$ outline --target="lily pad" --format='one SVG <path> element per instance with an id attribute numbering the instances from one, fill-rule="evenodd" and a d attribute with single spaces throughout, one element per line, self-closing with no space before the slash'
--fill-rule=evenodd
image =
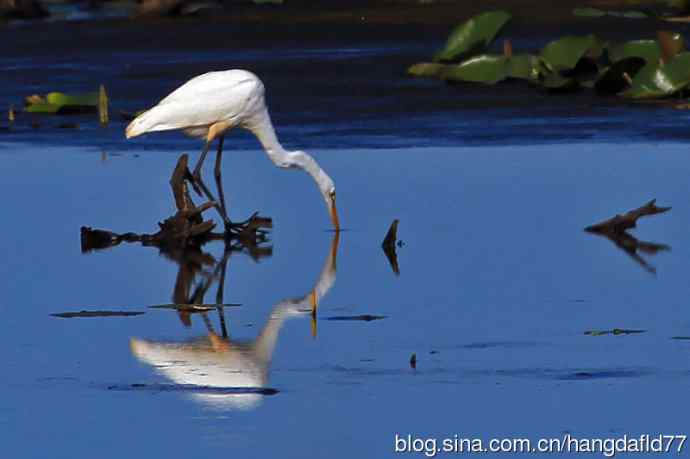
<path id="1" fill-rule="evenodd" d="M 90 93 L 69 95 L 64 93 L 56 92 L 52 92 L 43 97 L 35 95 L 26 98 L 27 106 L 25 110 L 30 113 L 44 113 L 48 114 L 65 113 L 79 113 L 96 111 L 98 104 L 98 92 Z"/>
<path id="2" fill-rule="evenodd" d="M 447 66 L 446 64 L 436 63 L 431 63 L 424 62 L 420 63 L 417 63 L 411 66 L 407 70 L 407 74 L 417 77 L 438 77 L 441 73 Z"/>
<path id="3" fill-rule="evenodd" d="M 491 85 L 510 78 L 528 80 L 535 80 L 539 78 L 540 72 L 540 62 L 536 55 L 524 54 L 516 55 L 508 57 L 504 55 L 489 55 L 485 54 L 473 57 L 457 65 L 446 65 L 440 74 L 441 79 L 449 81 L 477 82 Z"/>
<path id="4" fill-rule="evenodd" d="M 494 55 L 479 55 L 471 58 L 457 65 L 448 65 L 441 73 L 441 79 L 448 81 L 455 81 L 476 82 L 488 84 L 494 84 L 507 78 L 509 71 L 508 59 L 504 56 Z"/>
<path id="5" fill-rule="evenodd" d="M 436 62 L 443 61 L 450 61 L 473 52 L 481 52 L 491 43 L 504 25 L 510 20 L 511 16 L 509 13 L 500 10 L 487 12 L 473 17 L 455 28 L 451 33 L 443 49 L 435 55 L 433 60 Z"/>
<path id="6" fill-rule="evenodd" d="M 657 40 L 646 39 L 644 40 L 635 40 L 609 47 L 608 51 L 610 62 L 616 62 L 631 57 L 640 57 L 646 60 L 646 62 L 652 64 L 657 63 L 662 56 L 662 48 Z M 677 55 L 685 49 L 685 43 L 682 35 L 675 33 L 659 33 L 659 39 L 664 41 L 668 54 Z"/>
<path id="7" fill-rule="evenodd" d="M 648 63 L 657 63 L 661 55 L 661 50 L 657 41 L 648 39 L 646 40 L 639 40 L 631 41 L 609 47 L 608 50 L 609 60 L 614 63 L 631 57 L 638 57 L 643 59 Z"/>
<path id="8" fill-rule="evenodd" d="M 25 109 L 26 112 L 33 113 L 37 113 L 54 114 L 58 112 L 62 106 L 61 105 L 51 104 L 44 102 L 38 102 L 40 103 L 35 103 L 28 105 Z"/>
<path id="9" fill-rule="evenodd" d="M 633 79 L 630 89 L 622 93 L 626 97 L 635 99 L 654 98 L 668 96 L 678 92 L 690 84 L 690 52 L 683 52 L 664 65 L 660 65 L 659 63 L 649 64 L 642 68 Z"/>
<path id="10" fill-rule="evenodd" d="M 598 38 L 592 35 L 586 36 L 567 36 L 551 42 L 541 51 L 540 56 L 550 70 L 559 71 L 568 70 L 574 68 L 580 59 L 586 56 L 597 58 L 600 56 L 603 49 L 603 44 Z"/>
<path id="11" fill-rule="evenodd" d="M 77 94 L 71 95 L 59 92 L 51 92 L 46 95 L 46 99 L 47 103 L 52 104 L 66 106 L 98 106 L 98 94 L 97 92 L 82 94 Z"/>
<path id="12" fill-rule="evenodd" d="M 536 80 L 540 74 L 540 64 L 539 59 L 537 56 L 529 54 L 520 54 L 511 56 L 508 60 L 508 66 L 507 71 L 510 78 L 530 80 Z"/>
<path id="13" fill-rule="evenodd" d="M 643 11 L 630 10 L 626 11 L 607 11 L 589 7 L 585 7 L 583 8 L 576 8 L 572 10 L 573 15 L 580 17 L 591 17 L 595 18 L 607 16 L 616 17 L 620 17 L 630 19 L 639 19 L 648 18 L 649 14 Z"/>

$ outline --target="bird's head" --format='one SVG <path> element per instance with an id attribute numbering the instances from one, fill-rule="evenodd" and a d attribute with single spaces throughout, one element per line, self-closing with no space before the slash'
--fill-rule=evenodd
<path id="1" fill-rule="evenodd" d="M 335 230 L 339 232 L 340 226 L 336 206 L 336 191 L 334 182 L 330 177 L 316 162 L 310 155 L 302 151 L 290 152 L 289 159 L 286 167 L 296 167 L 305 170 L 314 179 L 325 202 Z"/>
<path id="2" fill-rule="evenodd" d="M 324 192 L 324 198 L 329 211 L 334 228 L 336 231 L 340 231 L 340 226 L 336 206 L 336 193 L 335 186 L 331 186 L 325 194 Z"/>

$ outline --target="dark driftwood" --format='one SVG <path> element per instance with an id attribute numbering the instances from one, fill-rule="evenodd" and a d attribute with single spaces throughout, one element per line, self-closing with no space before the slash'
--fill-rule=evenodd
<path id="1" fill-rule="evenodd" d="M 645 260 L 640 254 L 654 255 L 660 251 L 670 251 L 671 247 L 665 244 L 661 244 L 639 240 L 626 231 L 635 227 L 638 219 L 642 217 L 663 213 L 669 211 L 672 207 L 656 207 L 656 200 L 652 200 L 644 205 L 636 209 L 630 211 L 622 215 L 617 215 L 609 219 L 587 227 L 584 231 L 607 238 L 628 255 L 645 270 L 653 274 L 656 274 L 656 269 Z"/>
<path id="2" fill-rule="evenodd" d="M 259 244 L 267 241 L 267 230 L 272 227 L 272 219 L 258 216 L 255 212 L 247 221 L 232 223 L 227 233 L 212 232 L 216 225 L 212 220 L 204 220 L 202 213 L 216 206 L 216 202 L 207 202 L 198 206 L 192 201 L 187 183 L 192 178 L 188 166 L 188 156 L 185 154 L 180 157 L 171 177 L 170 183 L 177 211 L 174 215 L 159 223 L 159 231 L 153 234 L 119 233 L 87 227 L 81 227 L 81 245 L 84 252 L 112 247 L 124 242 L 139 242 L 146 246 L 154 246 L 168 250 L 183 249 L 189 247 L 199 247 L 212 240 L 227 240 L 231 243 L 239 244 L 243 248 L 250 248 L 250 253 L 256 258 L 262 256 Z"/>
<path id="3" fill-rule="evenodd" d="M 653 199 L 641 207 L 630 211 L 622 215 L 616 215 L 611 218 L 596 224 L 586 227 L 585 231 L 593 233 L 616 233 L 620 234 L 629 229 L 635 228 L 638 219 L 642 217 L 663 213 L 669 211 L 672 207 L 660 207 L 656 206 L 656 199 Z"/>

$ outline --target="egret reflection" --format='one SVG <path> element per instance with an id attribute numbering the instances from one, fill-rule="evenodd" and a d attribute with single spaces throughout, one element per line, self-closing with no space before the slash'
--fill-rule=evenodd
<path id="1" fill-rule="evenodd" d="M 178 310 L 184 323 L 188 323 L 193 315 L 199 315 L 204 321 L 207 331 L 206 335 L 182 342 L 149 340 L 137 338 L 130 339 L 131 351 L 137 359 L 151 366 L 175 384 L 191 388 L 192 397 L 201 402 L 223 409 L 251 409 L 260 404 L 264 396 L 276 392 L 269 387 L 269 370 L 273 354 L 276 347 L 281 329 L 286 320 L 297 317 L 311 317 L 313 328 L 316 309 L 320 300 L 328 293 L 336 280 L 336 260 L 340 233 L 335 232 L 325 261 L 318 279 L 312 289 L 300 298 L 283 300 L 275 305 L 261 331 L 253 341 L 240 341 L 232 339 L 227 329 L 222 302 L 222 291 L 227 259 L 221 261 L 208 279 L 218 282 L 217 306 L 219 330 L 214 329 L 212 321 L 213 305 L 193 306 L 203 304 L 203 295 L 209 288 L 203 281 L 195 291 L 186 288 L 187 281 L 181 282 L 179 275 L 173 300 L 177 303 L 185 297 L 189 307 Z M 203 260 L 197 260 L 195 265 L 200 266 Z M 204 271 L 192 269 L 192 273 Z"/>

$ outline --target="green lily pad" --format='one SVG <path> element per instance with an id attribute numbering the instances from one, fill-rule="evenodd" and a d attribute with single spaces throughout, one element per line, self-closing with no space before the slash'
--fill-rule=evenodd
<path id="1" fill-rule="evenodd" d="M 574 68 L 580 59 L 586 56 L 597 58 L 601 53 L 603 49 L 603 44 L 598 38 L 592 35 L 586 36 L 567 36 L 551 42 L 541 51 L 540 56 L 550 70 L 559 71 L 568 70 Z"/>
<path id="2" fill-rule="evenodd" d="M 614 63 L 631 57 L 637 57 L 642 58 L 648 63 L 657 63 L 661 55 L 661 50 L 657 41 L 648 39 L 646 40 L 636 40 L 612 46 L 608 48 L 609 60 Z"/>
<path id="3" fill-rule="evenodd" d="M 488 84 L 494 84 L 507 78 L 509 73 L 508 57 L 500 55 L 479 55 L 471 58 L 457 65 L 448 65 L 441 73 L 441 79 L 448 81 L 455 81 L 476 82 Z"/>
<path id="4" fill-rule="evenodd" d="M 535 55 L 524 54 L 507 57 L 503 55 L 489 55 L 485 54 L 473 57 L 457 65 L 447 65 L 440 73 L 441 80 L 454 81 L 475 82 L 487 84 L 495 84 L 508 78 L 530 80 L 536 80 L 539 76 L 539 60 Z"/>
<path id="5" fill-rule="evenodd" d="M 669 62 L 663 65 L 656 63 L 649 63 L 642 68 L 633 79 L 630 89 L 624 92 L 623 96 L 634 99 L 655 98 L 669 96 L 676 93 L 690 84 L 690 52 L 684 52 L 679 54 Z"/>
<path id="6" fill-rule="evenodd" d="M 411 66 L 407 70 L 407 74 L 417 77 L 438 77 L 441 73 L 447 66 L 447 64 L 422 62 L 423 63 L 417 63 Z"/>
<path id="7" fill-rule="evenodd" d="M 98 106 L 98 92 L 90 93 L 69 95 L 64 93 L 56 92 L 51 92 L 46 95 L 46 103 L 64 106 Z"/>
<path id="8" fill-rule="evenodd" d="M 649 63 L 657 63 L 662 55 L 661 48 L 657 40 L 646 39 L 644 40 L 635 40 L 609 47 L 608 51 L 610 62 L 616 62 L 631 57 L 640 57 L 644 59 Z M 677 54 L 681 52 L 685 49 L 685 43 L 683 37 L 677 33 L 672 34 L 665 34 L 670 46 L 674 47 L 673 54 Z"/>
<path id="9" fill-rule="evenodd" d="M 530 80 L 536 80 L 540 74 L 540 63 L 537 56 L 529 54 L 521 54 L 517 55 L 514 55 L 508 58 L 508 66 L 507 71 L 510 78 Z"/>
<path id="10" fill-rule="evenodd" d="M 435 55 L 433 60 L 436 62 L 443 61 L 450 61 L 473 52 L 481 52 L 492 42 L 501 29 L 510 19 L 511 15 L 504 11 L 491 11 L 473 17 L 455 28 L 451 33 L 443 49 Z"/>
<path id="11" fill-rule="evenodd" d="M 625 11 L 607 11 L 589 7 L 577 8 L 573 9 L 572 14 L 581 17 L 605 17 L 603 16 L 620 17 L 630 19 L 639 19 L 648 18 L 649 14 L 643 11 L 637 11 L 633 10 Z"/>
<path id="12" fill-rule="evenodd" d="M 27 99 L 27 104 L 25 111 L 32 113 L 43 113 L 47 114 L 68 113 L 76 113 L 91 112 L 95 111 L 98 104 L 98 92 L 90 93 L 69 95 L 64 93 L 56 92 L 52 92 L 47 94 L 44 98 L 40 96 L 32 96 Z"/>
<path id="13" fill-rule="evenodd" d="M 51 104 L 43 102 L 39 102 L 41 103 L 36 103 L 28 105 L 25 109 L 25 111 L 31 113 L 35 113 L 54 114 L 58 112 L 62 106 L 61 105 Z"/>

